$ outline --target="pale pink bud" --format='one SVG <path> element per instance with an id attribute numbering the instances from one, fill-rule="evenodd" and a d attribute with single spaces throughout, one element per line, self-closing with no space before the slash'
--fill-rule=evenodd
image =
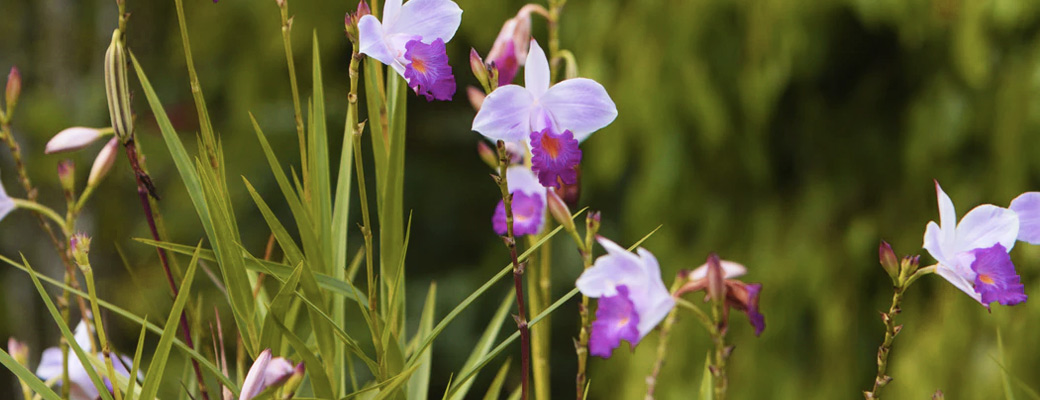
<path id="1" fill-rule="evenodd" d="M 28 346 L 12 337 L 13 338 L 9 338 L 7 348 L 8 353 L 15 359 L 15 361 L 21 365 L 26 366 L 28 363 L 29 350 Z"/>
<path id="2" fill-rule="evenodd" d="M 21 91 L 21 76 L 17 67 L 12 67 L 8 76 L 5 93 L 6 97 L 6 103 L 9 110 L 13 108 L 15 103 L 16 103 Z"/>
<path id="3" fill-rule="evenodd" d="M 479 111 L 480 107 L 481 107 L 486 96 L 483 90 L 480 89 L 473 86 L 467 86 L 467 95 L 470 102 L 475 111 Z"/>
<path id="4" fill-rule="evenodd" d="M 91 144 L 102 136 L 102 131 L 98 129 L 85 127 L 71 127 L 63 130 L 54 136 L 45 146 L 45 154 L 50 154 L 60 152 L 74 151 L 85 147 Z"/>
<path id="5" fill-rule="evenodd" d="M 95 186 L 106 176 L 113 166 L 116 159 L 119 142 L 117 138 L 113 137 L 101 150 L 98 154 L 91 169 L 87 182 L 88 186 Z"/>
<path id="6" fill-rule="evenodd" d="M 575 225 L 573 221 L 572 215 L 564 201 L 558 196 L 555 189 L 549 188 L 547 191 L 547 201 L 550 212 L 559 224 L 569 231 L 575 231 Z"/>
<path id="7" fill-rule="evenodd" d="M 241 389 L 239 400 L 247 400 L 251 399 L 268 387 L 282 384 L 293 374 L 297 367 L 283 357 L 271 358 L 271 349 L 265 349 L 257 358 L 251 367 L 246 377 Z"/>
<path id="8" fill-rule="evenodd" d="M 62 187 L 66 192 L 70 193 L 74 190 L 75 182 L 75 166 L 73 161 L 68 159 L 59 161 L 57 169 L 58 176 Z"/>
<path id="9" fill-rule="evenodd" d="M 531 19 L 530 14 L 532 9 L 524 6 L 515 17 L 508 20 L 504 23 L 487 57 L 488 61 L 493 63 L 498 70 L 499 75 L 498 84 L 502 86 L 512 82 L 520 66 L 523 66 L 526 60 L 531 38 Z"/>

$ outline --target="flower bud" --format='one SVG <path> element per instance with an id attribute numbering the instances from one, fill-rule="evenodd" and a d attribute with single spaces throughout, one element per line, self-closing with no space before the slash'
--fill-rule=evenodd
<path id="1" fill-rule="evenodd" d="M 468 99 L 475 111 L 479 111 L 481 107 L 486 96 L 485 92 L 480 89 L 473 86 L 467 86 L 467 95 Z"/>
<path id="2" fill-rule="evenodd" d="M 577 207 L 580 199 L 581 189 L 581 170 L 580 165 L 575 165 L 574 168 L 576 172 L 576 178 L 574 184 L 568 184 L 560 182 L 559 195 L 567 205 L 573 208 Z"/>
<path id="3" fill-rule="evenodd" d="M 113 33 L 111 42 L 105 56 L 105 85 L 112 126 L 116 136 L 124 143 L 132 141 L 133 129 L 133 118 L 130 106 L 130 97 L 127 76 L 126 53 L 120 37 L 120 32 L 117 28 Z"/>
<path id="4" fill-rule="evenodd" d="M 28 366 L 28 362 L 29 350 L 28 346 L 12 337 L 8 339 L 7 351 L 17 363 L 23 366 Z"/>
<path id="5" fill-rule="evenodd" d="M 564 227 L 567 231 L 572 232 L 576 230 L 572 215 L 564 201 L 556 194 L 556 190 L 552 188 L 547 188 L 547 201 L 550 212 L 559 224 Z"/>
<path id="6" fill-rule="evenodd" d="M 71 127 L 63 130 L 58 133 L 49 140 L 45 147 L 45 154 L 50 154 L 78 150 L 89 145 L 104 135 L 101 129 L 82 127 Z"/>
<path id="7" fill-rule="evenodd" d="M 486 91 L 484 92 L 491 92 L 491 87 L 489 84 L 489 74 L 488 67 L 475 49 L 471 48 L 469 60 L 471 69 L 473 74 Z"/>
<path id="8" fill-rule="evenodd" d="M 63 189 L 68 196 L 71 196 L 75 189 L 75 168 L 73 160 L 66 159 L 59 162 L 57 168 L 59 180 Z"/>
<path id="9" fill-rule="evenodd" d="M 286 1 L 284 0 L 274 0 L 276 1 L 276 5 L 280 8 L 284 8 L 286 4 Z M 215 0 L 214 2 L 216 2 Z"/>
<path id="10" fill-rule="evenodd" d="M 592 211 L 587 214 L 586 221 L 586 227 L 587 233 L 596 234 L 601 224 L 601 213 L 598 211 Z"/>
<path id="11" fill-rule="evenodd" d="M 879 247 L 879 256 L 880 264 L 893 280 L 899 276 L 899 263 L 895 254 L 888 242 L 882 241 Z"/>
<path id="12" fill-rule="evenodd" d="M 914 256 L 906 256 L 902 259 L 900 267 L 903 272 L 906 276 L 911 276 L 919 267 L 919 262 L 920 256 L 916 255 Z"/>
<path id="13" fill-rule="evenodd" d="M 7 78 L 5 96 L 7 111 L 10 114 L 13 110 L 21 93 L 21 76 L 17 67 L 12 67 Z"/>
<path id="14" fill-rule="evenodd" d="M 76 264 L 82 268 L 89 268 L 89 250 L 91 239 L 84 233 L 81 232 L 74 235 L 70 238 L 70 248 Z"/>
<path id="15" fill-rule="evenodd" d="M 493 149 L 483 141 L 479 141 L 477 150 L 480 158 L 490 167 L 493 169 L 499 168 L 498 167 L 499 160 L 497 155 Z"/>
<path id="16" fill-rule="evenodd" d="M 283 399 L 291 399 L 297 389 L 302 382 L 304 377 L 305 369 L 304 365 L 301 361 L 295 367 L 283 386 Z"/>
<path id="17" fill-rule="evenodd" d="M 707 263 L 708 266 L 706 275 L 707 283 L 707 289 L 709 297 L 715 302 L 722 302 L 726 297 L 725 274 L 721 265 L 721 261 L 717 254 L 712 253 L 708 256 Z"/>
<path id="18" fill-rule="evenodd" d="M 497 68 L 499 75 L 496 83 L 500 86 L 512 83 L 520 67 L 525 63 L 531 39 L 531 7 L 525 5 L 515 17 L 508 20 L 504 23 L 487 57 Z"/>
<path id="19" fill-rule="evenodd" d="M 106 176 L 113 166 L 116 159 L 119 143 L 117 138 L 112 138 L 101 150 L 98 154 L 92 166 L 88 179 L 87 186 L 95 186 Z"/>

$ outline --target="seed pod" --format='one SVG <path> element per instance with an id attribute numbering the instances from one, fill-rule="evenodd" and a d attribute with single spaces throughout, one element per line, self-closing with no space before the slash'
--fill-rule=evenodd
<path id="1" fill-rule="evenodd" d="M 126 51 L 121 40 L 119 29 L 113 32 L 112 40 L 105 57 L 105 85 L 112 126 L 116 136 L 124 144 L 132 140 L 133 130 L 133 119 L 130 104 L 130 99 L 127 76 Z"/>

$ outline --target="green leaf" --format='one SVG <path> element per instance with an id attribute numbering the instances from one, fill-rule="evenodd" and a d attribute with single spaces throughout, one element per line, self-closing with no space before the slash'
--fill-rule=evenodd
<path id="1" fill-rule="evenodd" d="M 407 389 L 409 400 L 427 400 L 428 396 L 431 364 L 432 356 L 432 350 L 428 349 L 425 354 L 419 356 L 418 362 L 419 368 L 409 381 Z M 416 338 L 426 337 L 432 330 L 435 310 L 437 286 L 435 282 L 430 284 L 420 320 Z"/>
<path id="2" fill-rule="evenodd" d="M 249 193 L 278 243 L 290 264 L 295 265 L 304 262 L 304 256 L 289 233 L 277 218 L 267 204 L 255 189 L 253 185 L 245 177 L 241 177 Z"/>
<path id="3" fill-rule="evenodd" d="M 333 264 L 331 246 L 331 237 L 328 233 L 332 232 L 332 209 L 331 186 L 325 105 L 318 37 L 315 29 L 312 34 L 312 50 L 313 116 L 310 126 L 310 137 L 308 141 L 310 152 L 307 161 L 311 164 L 310 182 L 312 186 L 310 191 L 312 204 L 313 220 L 317 225 L 316 230 L 321 233 L 321 247 L 326 258 L 324 264 L 327 268 L 331 268 Z M 330 270 L 320 271 L 332 275 L 338 274 Z"/>
<path id="4" fill-rule="evenodd" d="M 129 371 L 129 376 L 135 379 L 129 379 L 128 385 L 126 391 L 128 393 L 134 393 L 138 374 L 141 369 L 141 358 L 143 350 L 146 331 L 146 327 L 142 326 L 139 335 L 139 337 L 135 351 L 134 357 L 132 361 L 132 365 Z M 136 394 L 140 397 L 140 392 Z"/>
<path id="5" fill-rule="evenodd" d="M 23 382 L 27 384 L 34 392 L 46 400 L 59 400 L 62 398 L 52 390 L 31 371 L 30 371 L 20 364 L 10 355 L 2 349 L 0 349 L 0 363 L 19 378 Z"/>
<path id="6" fill-rule="evenodd" d="M 300 280 L 300 276 L 303 271 L 302 261 L 290 276 L 282 285 L 279 291 L 268 306 L 269 312 L 263 322 L 260 338 L 261 348 L 274 349 L 280 349 L 282 339 L 280 331 L 274 322 L 275 316 L 280 316 L 277 318 L 283 318 L 289 310 L 291 301 L 295 298 L 295 293 Z"/>
<path id="7" fill-rule="evenodd" d="M 498 336 L 503 323 L 508 315 L 514 300 L 515 294 L 510 292 L 503 300 L 493 317 L 489 320 L 488 325 L 480 338 L 475 344 L 473 350 L 464 364 L 458 375 L 465 378 L 456 381 L 456 386 L 453 390 L 452 400 L 461 400 L 465 398 L 475 379 L 478 365 L 488 354 Z"/>
<path id="8" fill-rule="evenodd" d="M 57 324 L 63 336 L 71 348 L 74 352 L 76 357 L 86 365 L 93 356 L 93 354 L 88 355 L 76 341 L 74 336 L 42 285 L 37 275 L 22 254 L 22 260 L 25 267 L 52 317 Z M 106 400 L 112 400 L 112 397 L 97 372 L 95 368 L 85 368 L 88 375 L 92 382 L 98 389 L 102 397 Z"/>
<path id="9" fill-rule="evenodd" d="M 190 296 L 193 280 L 198 264 L 198 251 L 201 247 L 201 242 L 192 258 L 170 313 L 164 326 L 163 331 L 142 385 L 142 391 L 140 399 L 149 400 L 155 399 L 161 381 L 164 377 L 163 373 L 168 361 L 170 350 L 178 328 L 182 312 Z"/>
<path id="10" fill-rule="evenodd" d="M 502 389 L 510 367 L 511 358 L 507 358 L 496 374 L 488 388 L 483 400 L 499 400 Z"/>
<path id="11" fill-rule="evenodd" d="M 714 396 L 713 387 L 713 378 L 710 369 L 711 361 L 710 354 L 706 355 L 699 392 L 701 400 L 712 400 Z"/>
<path id="12" fill-rule="evenodd" d="M 333 392 L 334 390 L 325 369 L 321 367 L 323 363 L 307 346 L 301 339 L 284 325 L 279 316 L 273 315 L 272 321 L 281 329 L 284 336 L 296 352 L 302 357 L 310 379 L 312 388 L 316 396 L 320 398 L 334 398 Z"/>
<path id="13" fill-rule="evenodd" d="M 395 74 L 387 78 L 387 102 L 389 122 L 389 149 L 384 182 L 376 180 L 379 191 L 378 211 L 379 217 L 380 276 L 384 287 L 388 289 L 399 279 L 403 281 L 404 269 L 402 265 L 404 230 L 403 192 L 405 157 L 406 121 L 406 111 L 408 88 L 404 80 Z M 404 291 L 399 291 L 400 297 L 385 300 L 383 308 L 392 308 L 400 311 L 404 311 Z M 397 326 L 388 320 L 391 327 Z M 402 320 L 405 313 L 401 312 Z M 394 334 L 401 336 L 395 330 Z M 390 302 L 395 305 L 385 304 Z"/>

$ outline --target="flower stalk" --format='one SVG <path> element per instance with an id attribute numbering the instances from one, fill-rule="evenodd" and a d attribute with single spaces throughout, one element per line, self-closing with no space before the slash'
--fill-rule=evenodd
<path id="1" fill-rule="evenodd" d="M 93 324 L 88 326 L 93 326 L 98 336 L 98 341 L 104 360 L 110 382 L 112 382 L 113 392 L 115 400 L 122 400 L 122 395 L 117 384 L 117 376 L 111 356 L 111 350 L 103 324 L 100 321 L 100 311 L 93 272 L 90 264 L 88 255 L 90 242 L 90 238 L 82 234 L 76 234 L 70 240 L 70 247 L 77 265 L 83 274 L 86 282 L 93 312 Z M 93 339 L 91 336 L 91 341 L 93 345 Z"/>
<path id="2" fill-rule="evenodd" d="M 579 306 L 580 326 L 579 339 L 575 344 L 578 363 L 576 377 L 576 399 L 580 400 L 585 398 L 587 374 L 586 373 L 591 322 L 589 316 L 589 296 L 582 294 L 582 301 Z M 583 270 L 588 270 L 592 265 L 592 248 L 600 223 L 600 212 L 590 212 L 586 218 L 586 233 L 583 243 L 575 230 L 572 230 L 572 236 L 575 240 L 579 248 L 583 263 Z"/>
<path id="3" fill-rule="evenodd" d="M 510 252 L 511 261 L 513 265 L 514 284 L 519 314 L 514 316 L 517 323 L 521 339 L 521 399 L 528 400 L 528 379 L 530 368 L 530 343 L 528 323 L 526 316 L 524 299 L 523 282 L 524 264 L 519 264 L 514 233 L 514 222 L 512 206 L 512 195 L 508 189 L 507 170 L 510 162 L 510 158 L 503 140 L 498 140 L 497 145 L 499 160 L 499 175 L 496 179 L 500 189 L 503 200 L 506 218 L 507 231 L 504 240 L 506 245 Z"/>

